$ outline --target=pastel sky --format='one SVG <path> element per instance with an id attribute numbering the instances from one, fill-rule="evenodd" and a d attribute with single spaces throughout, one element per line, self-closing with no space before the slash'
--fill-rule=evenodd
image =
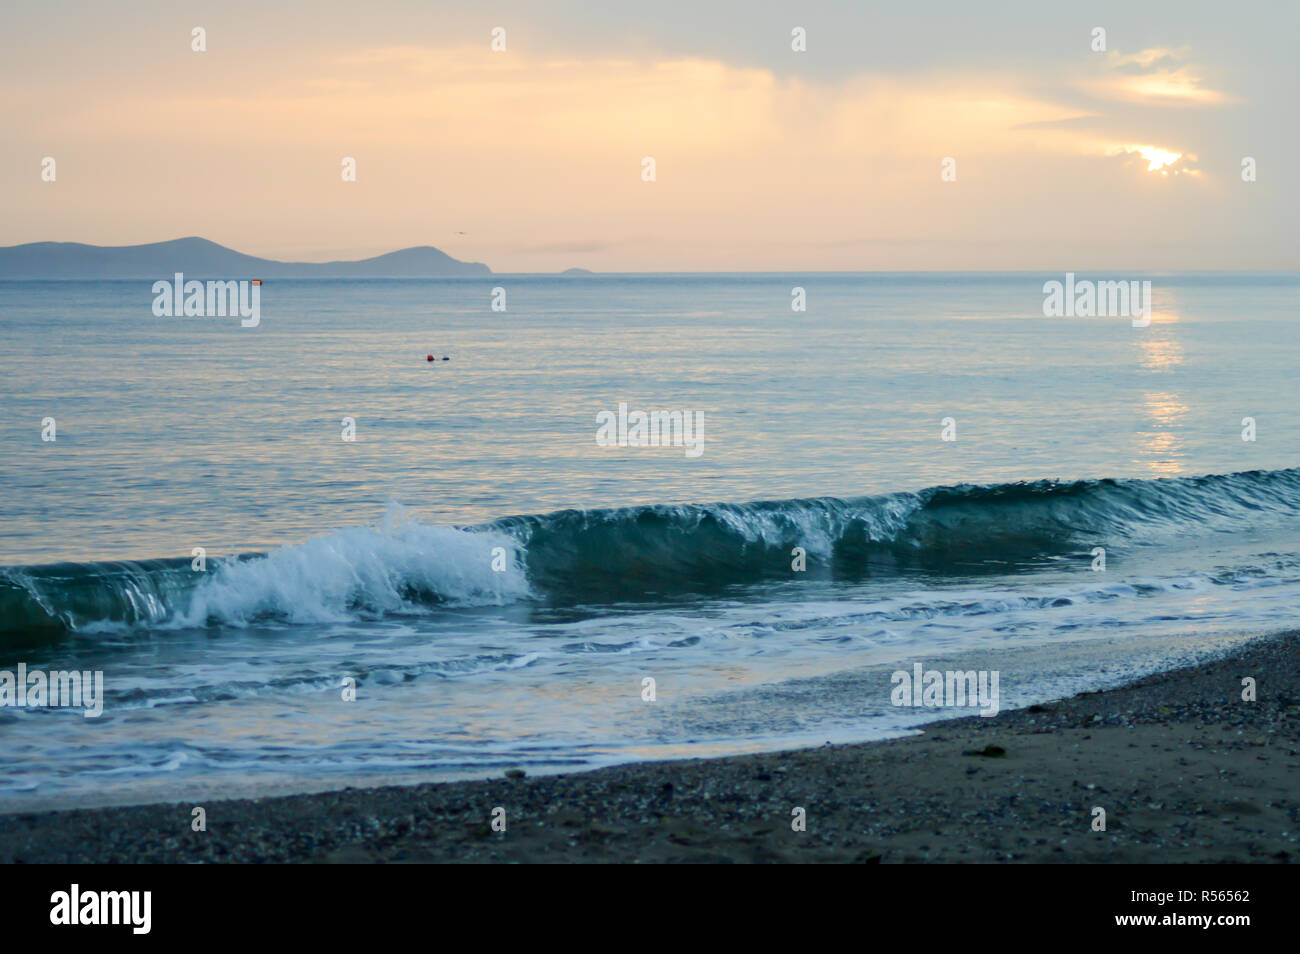
<path id="1" fill-rule="evenodd" d="M 1075 3 L 652 2 L 640 4 L 561 0 L 449 4 L 431 0 L 169 3 L 48 1 L 0 8 L 0 246 L 49 239 L 121 246 L 197 234 L 255 255 L 309 261 L 362 257 L 424 243 L 506 273 L 582 267 L 603 271 L 1300 268 L 1296 38 L 1300 3 Z M 341 180 L 343 157 L 356 158 L 356 182 Z M 206 53 L 191 50 L 194 27 L 206 30 Z M 493 27 L 505 28 L 506 51 L 491 50 Z M 41 180 L 43 158 L 56 159 L 56 181 Z M 1244 157 L 1256 160 L 1257 181 L 1242 181 Z M 656 181 L 642 181 L 643 157 L 654 157 Z M 794 28 L 806 30 L 806 52 L 791 49 Z M 1106 52 L 1092 50 L 1095 27 L 1106 29 Z M 948 157 L 955 160 L 956 181 L 940 177 Z"/>

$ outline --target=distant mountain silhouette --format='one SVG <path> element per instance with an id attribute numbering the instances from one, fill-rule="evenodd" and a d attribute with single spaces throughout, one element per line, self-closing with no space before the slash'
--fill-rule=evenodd
<path id="1" fill-rule="evenodd" d="M 492 270 L 485 264 L 459 261 L 431 246 L 411 247 L 364 260 L 317 263 L 281 262 L 243 254 L 202 238 L 190 237 L 163 242 L 131 246 L 107 247 L 77 243 L 41 242 L 0 248 L 0 279 L 85 279 L 120 278 L 165 279 L 180 271 L 189 279 L 314 278 L 336 277 L 357 278 L 411 278 L 490 275 Z"/>

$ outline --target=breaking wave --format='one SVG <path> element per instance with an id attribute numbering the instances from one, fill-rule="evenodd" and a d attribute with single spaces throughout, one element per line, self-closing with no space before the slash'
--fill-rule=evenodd
<path id="1" fill-rule="evenodd" d="M 295 623 L 327 622 L 427 611 L 430 607 L 500 605 L 525 600 L 570 603 L 708 592 L 731 584 L 790 579 L 793 548 L 803 548 L 810 571 L 837 578 L 861 579 L 913 571 L 954 576 L 1032 567 L 1098 545 L 1174 541 L 1183 533 L 1242 530 L 1273 518 L 1300 516 L 1300 469 L 1169 479 L 1114 479 L 949 486 L 873 497 L 792 499 L 738 504 L 654 505 L 509 517 L 476 527 L 442 527 L 389 517 L 381 526 L 346 528 L 271 552 L 215 561 L 200 573 L 185 559 L 47 565 L 0 568 L 0 646 L 102 627 L 241 626 L 263 618 Z"/>

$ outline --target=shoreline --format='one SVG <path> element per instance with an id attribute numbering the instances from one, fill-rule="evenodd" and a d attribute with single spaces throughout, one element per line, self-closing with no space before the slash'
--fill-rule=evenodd
<path id="1" fill-rule="evenodd" d="M 968 716 L 927 723 L 917 736 L 704 759 L 628 763 L 574 773 L 366 788 L 206 802 L 207 832 L 191 831 L 191 802 L 0 814 L 0 863 L 303 862 L 1287 862 L 1300 855 L 1300 631 L 1258 637 L 1211 661 L 1150 675 L 1129 684 L 986 717 Z M 1256 679 L 1257 702 L 1242 701 L 1244 677 Z M 792 831 L 792 811 L 806 811 L 806 831 Z M 505 809 L 506 832 L 491 829 L 495 808 Z M 1106 812 L 1106 831 L 1093 831 L 1095 807 Z"/>

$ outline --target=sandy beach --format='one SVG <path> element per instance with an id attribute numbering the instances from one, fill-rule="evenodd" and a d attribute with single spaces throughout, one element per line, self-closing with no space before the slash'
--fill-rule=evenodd
<path id="1" fill-rule="evenodd" d="M 1289 862 L 1300 854 L 1300 633 L 1286 633 L 1257 640 L 1217 661 L 1153 676 L 1112 691 L 1088 693 L 1045 706 L 933 723 L 920 735 L 896 740 L 705 760 L 633 764 L 576 774 L 336 791 L 320 794 L 206 803 L 208 831 L 192 832 L 190 803 L 0 815 L 0 863 L 241 862 L 1063 862 Z M 1242 701 L 1242 680 L 1256 679 L 1257 701 Z M 792 830 L 797 807 L 806 810 L 806 831 Z M 505 809 L 505 832 L 491 826 L 496 808 Z M 1095 807 L 1105 810 L 1105 831 L 1094 831 Z"/>

